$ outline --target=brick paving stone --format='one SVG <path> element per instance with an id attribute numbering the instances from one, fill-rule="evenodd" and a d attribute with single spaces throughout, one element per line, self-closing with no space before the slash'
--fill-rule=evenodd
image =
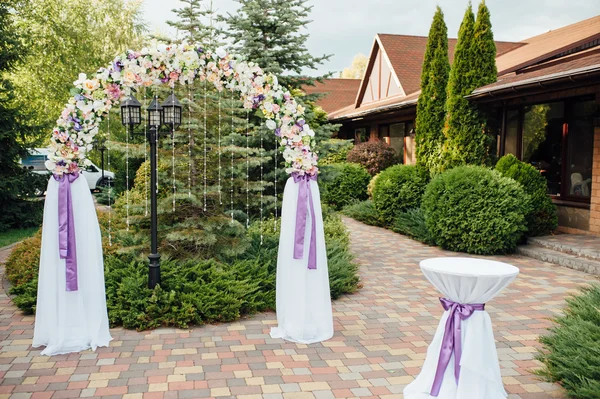
<path id="1" fill-rule="evenodd" d="M 271 339 L 267 332 L 276 322 L 275 313 L 263 313 L 231 324 L 209 325 L 183 330 L 163 328 L 154 331 L 138 332 L 117 328 L 110 331 L 114 339 L 109 348 L 48 358 L 40 356 L 40 350 L 30 347 L 33 331 L 33 317 L 23 315 L 12 303 L 4 291 L 0 289 L 0 398 L 29 398 L 33 399 L 82 397 L 123 398 L 129 399 L 214 398 L 264 399 L 401 398 L 402 390 L 419 373 L 428 346 L 443 311 L 438 301 L 439 294 L 420 272 L 418 261 L 431 257 L 460 255 L 424 245 L 392 232 L 344 219 L 351 232 L 351 249 L 360 265 L 361 289 L 353 295 L 346 295 L 333 303 L 335 335 L 331 341 L 308 346 Z M 503 380 L 510 399 L 560 399 L 565 396 L 559 386 L 540 381 L 529 373 L 540 364 L 533 359 L 539 345 L 535 339 L 551 325 L 548 318 L 560 313 L 565 297 L 596 278 L 584 273 L 519 256 L 500 256 L 492 258 L 518 266 L 522 273 L 503 293 L 486 305 L 494 326 Z M 0 279 L 5 271 L 0 265 Z"/>

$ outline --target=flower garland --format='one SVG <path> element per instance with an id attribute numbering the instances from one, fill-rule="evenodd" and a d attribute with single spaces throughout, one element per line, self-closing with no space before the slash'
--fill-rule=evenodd
<path id="1" fill-rule="evenodd" d="M 317 155 L 311 150 L 314 146 L 314 134 L 304 119 L 304 108 L 296 102 L 289 92 L 279 85 L 277 77 L 271 74 L 265 74 L 254 62 L 246 62 L 220 48 L 213 52 L 196 44 L 160 44 L 154 41 L 150 46 L 139 51 L 129 51 L 116 57 L 107 68 L 102 68 L 90 79 L 82 72 L 70 92 L 72 96 L 62 112 L 52 133 L 49 156 L 45 166 L 57 176 L 79 173 L 80 165 L 90 165 L 86 155 L 93 147 L 92 141 L 99 130 L 99 125 L 113 106 L 119 106 L 122 99 L 137 88 L 165 84 L 173 87 L 178 83 L 182 85 L 191 84 L 197 79 L 209 82 L 220 92 L 226 88 L 240 95 L 244 108 L 260 110 L 267 126 L 277 137 L 283 151 L 287 174 L 317 175 Z"/>

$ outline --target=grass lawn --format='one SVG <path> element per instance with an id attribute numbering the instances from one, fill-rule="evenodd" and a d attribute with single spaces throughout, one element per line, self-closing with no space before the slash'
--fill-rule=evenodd
<path id="1" fill-rule="evenodd" d="M 31 228 L 17 229 L 9 230 L 4 232 L 0 232 L 0 248 L 7 246 L 11 244 L 22 240 L 31 236 L 35 234 L 39 228 L 37 227 L 33 227 Z"/>

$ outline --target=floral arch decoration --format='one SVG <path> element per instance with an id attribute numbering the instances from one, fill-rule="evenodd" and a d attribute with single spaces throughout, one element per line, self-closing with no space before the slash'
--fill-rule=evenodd
<path id="1" fill-rule="evenodd" d="M 183 43 L 166 45 L 153 42 L 149 46 L 139 51 L 129 50 L 115 58 L 109 66 L 101 69 L 91 78 L 81 73 L 71 92 L 72 96 L 62 112 L 52 133 L 49 156 L 45 166 L 57 177 L 79 173 L 79 166 L 90 165 L 86 155 L 93 147 L 92 141 L 99 131 L 99 125 L 114 105 L 119 106 L 122 99 L 130 94 L 134 88 L 168 84 L 173 89 L 176 84 L 187 85 L 197 80 L 210 82 L 220 92 L 226 88 L 239 95 L 245 109 L 259 109 L 264 116 L 266 125 L 277 137 L 282 147 L 287 173 L 296 177 L 317 178 L 317 156 L 314 152 L 314 133 L 305 121 L 303 107 L 297 103 L 287 90 L 279 84 L 276 76 L 264 73 L 254 62 L 247 62 L 221 48 L 212 51 L 198 44 Z"/>

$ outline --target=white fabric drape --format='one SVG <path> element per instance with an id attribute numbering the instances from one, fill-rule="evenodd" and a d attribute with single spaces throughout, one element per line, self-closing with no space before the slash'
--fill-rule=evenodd
<path id="1" fill-rule="evenodd" d="M 76 235 L 76 243 L 78 278 L 78 291 L 66 292 L 65 261 L 59 257 L 58 216 L 58 193 L 59 183 L 51 176 L 47 190 L 44 212 L 37 301 L 33 347 L 46 346 L 41 355 L 56 355 L 82 351 L 90 348 L 94 350 L 99 346 L 108 346 L 111 339 L 106 304 L 101 234 L 92 197 L 84 177 L 80 176 L 71 184 L 74 224 Z"/>
<path id="2" fill-rule="evenodd" d="M 486 311 L 474 311 L 472 315 L 461 323 L 462 349 L 460 376 L 458 384 L 455 383 L 453 354 L 444 374 L 443 382 L 437 399 L 503 399 L 508 396 L 503 386 L 490 316 Z M 425 277 L 447 298 L 460 304 L 480 304 L 488 302 L 497 295 L 515 279 L 519 272 L 518 268 L 504 263 L 474 258 L 436 258 L 422 261 L 420 265 Z M 404 399 L 433 399 L 430 393 L 436 372 L 445 326 L 450 311 L 445 311 L 428 350 L 422 370 L 418 377 L 404 389 Z"/>
<path id="3" fill-rule="evenodd" d="M 307 213 L 308 219 L 306 224 L 303 259 L 293 259 L 297 201 L 298 199 L 299 184 L 294 182 L 293 178 L 289 178 L 285 187 L 282 208 L 280 240 L 279 244 L 277 270 L 276 299 L 278 327 L 271 328 L 271 337 L 283 339 L 294 342 L 307 344 L 329 340 L 333 335 L 333 323 L 327 263 L 327 258 L 319 190 L 317 181 L 310 181 L 316 221 L 311 220 L 310 209 Z M 316 222 L 317 266 L 316 270 L 308 270 L 308 252 L 310 244 L 310 231 L 312 222 Z"/>

